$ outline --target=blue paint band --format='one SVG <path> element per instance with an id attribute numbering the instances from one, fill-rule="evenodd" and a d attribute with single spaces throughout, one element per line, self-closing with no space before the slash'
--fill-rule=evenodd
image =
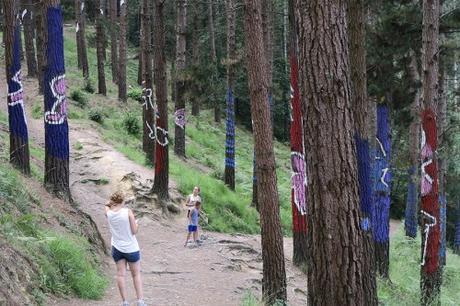
<path id="1" fill-rule="evenodd" d="M 454 245 L 456 248 L 460 248 L 460 200 L 457 205 L 457 213 L 456 220 L 457 218 L 455 225 L 455 232 Z"/>
<path id="2" fill-rule="evenodd" d="M 440 219 L 441 243 L 439 251 L 439 255 L 442 259 L 446 257 L 446 224 L 447 218 L 446 220 L 447 214 L 446 216 L 447 208 L 447 204 L 446 197 L 443 195 L 439 195 L 440 211 Z"/>
<path id="3" fill-rule="evenodd" d="M 48 155 L 65 160 L 69 158 L 69 147 L 67 114 L 67 110 L 65 94 L 65 71 L 63 43 L 62 13 L 61 6 L 48 8 L 47 13 L 47 25 L 48 41 L 46 53 L 47 57 L 47 63 L 44 75 L 45 117 L 45 144 Z"/>
<path id="4" fill-rule="evenodd" d="M 417 219 L 417 210 L 416 212 L 417 204 L 417 191 L 415 183 L 413 179 L 413 175 L 415 174 L 415 167 L 411 167 L 409 170 L 409 178 L 407 196 L 405 215 L 405 230 L 408 236 L 415 238 L 417 234 L 417 226 L 418 228 Z"/>
<path id="5" fill-rule="evenodd" d="M 28 141 L 28 133 L 24 102 L 24 93 L 22 84 L 22 80 L 20 47 L 20 31 L 19 27 L 16 23 L 14 28 L 13 49 L 13 56 L 10 70 L 11 78 L 7 80 L 8 90 L 8 103 L 9 125 L 9 130 L 12 136 L 20 138 L 24 143 Z"/>
<path id="6" fill-rule="evenodd" d="M 234 157 L 235 151 L 235 125 L 234 102 L 234 97 L 232 92 L 232 88 L 228 87 L 226 98 L 227 107 L 226 112 L 227 116 L 226 123 L 226 133 L 225 150 L 226 154 L 225 163 L 226 168 L 235 168 L 235 161 Z"/>

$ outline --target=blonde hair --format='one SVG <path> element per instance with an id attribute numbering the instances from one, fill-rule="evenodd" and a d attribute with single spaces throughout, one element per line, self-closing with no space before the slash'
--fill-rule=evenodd
<path id="1" fill-rule="evenodd" d="M 124 202 L 124 196 L 123 192 L 119 191 L 116 192 L 111 195 L 109 202 L 105 205 L 109 207 L 110 207 L 118 205 Z"/>

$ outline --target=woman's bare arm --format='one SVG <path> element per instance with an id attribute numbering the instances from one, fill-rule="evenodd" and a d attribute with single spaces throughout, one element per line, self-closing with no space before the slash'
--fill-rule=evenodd
<path id="1" fill-rule="evenodd" d="M 131 209 L 129 209 L 128 212 L 129 216 L 129 220 L 132 234 L 134 235 L 137 234 L 138 230 L 138 225 L 136 221 L 135 217 Z"/>

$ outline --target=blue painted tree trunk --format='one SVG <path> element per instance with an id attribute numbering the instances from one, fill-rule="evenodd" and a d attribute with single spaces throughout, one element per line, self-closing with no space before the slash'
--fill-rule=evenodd
<path id="1" fill-rule="evenodd" d="M 376 139 L 377 143 L 374 172 L 375 182 L 375 199 L 372 219 L 373 229 L 373 233 L 375 244 L 375 250 L 377 270 L 383 277 L 388 277 L 389 261 L 389 220 L 391 184 L 391 173 L 390 169 L 391 153 L 390 128 L 389 121 L 389 108 L 385 105 L 379 105 L 377 108 L 377 135 Z"/>
<path id="2" fill-rule="evenodd" d="M 71 201 L 69 185 L 69 144 L 68 131 L 66 90 L 65 71 L 63 42 L 62 13 L 60 6 L 52 6 L 47 8 L 47 28 L 46 65 L 44 79 L 44 100 L 45 142 L 45 177 L 44 175 L 45 186 L 49 191 L 66 200 Z"/>
<path id="3" fill-rule="evenodd" d="M 234 98 L 231 86 L 227 91 L 226 101 L 227 105 L 226 116 L 227 114 L 226 125 L 226 132 L 225 155 L 225 183 L 230 189 L 235 190 L 235 115 Z"/>
<path id="4" fill-rule="evenodd" d="M 406 236 L 413 238 L 416 238 L 417 232 L 417 199 L 418 201 L 417 189 L 414 181 L 416 169 L 415 167 L 411 167 L 408 172 L 409 176 L 407 196 L 405 214 L 405 224 L 404 222 L 405 228 Z"/>
<path id="5" fill-rule="evenodd" d="M 24 104 L 24 94 L 22 82 L 20 39 L 21 34 L 18 21 L 14 13 L 14 8 L 8 8 L 5 2 L 6 13 L 5 11 L 5 26 L 4 30 L 5 38 L 5 52 L 8 92 L 7 99 L 9 120 L 10 142 L 10 163 L 26 174 L 30 174 L 29 150 L 28 141 L 28 134 L 27 123 Z"/>
<path id="6" fill-rule="evenodd" d="M 457 214 L 455 226 L 455 231 L 454 246 L 454 250 L 455 254 L 460 255 L 460 200 L 457 205 Z"/>
<path id="7" fill-rule="evenodd" d="M 439 253 L 439 258 L 440 264 L 441 266 L 445 266 L 446 262 L 446 251 L 447 243 L 446 245 L 447 216 L 447 200 L 445 195 L 439 195 L 440 211 L 440 221 L 441 241 Z"/>

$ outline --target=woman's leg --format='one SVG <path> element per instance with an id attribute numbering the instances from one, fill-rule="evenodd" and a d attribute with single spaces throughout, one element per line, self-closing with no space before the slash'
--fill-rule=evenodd
<path id="1" fill-rule="evenodd" d="M 141 275 L 140 266 L 140 259 L 136 262 L 132 263 L 128 263 L 129 265 L 133 280 L 134 285 L 138 300 L 143 300 L 143 292 Z"/>
<path id="2" fill-rule="evenodd" d="M 117 270 L 117 283 L 122 300 L 125 301 L 127 300 L 126 288 L 125 284 L 126 266 L 126 259 L 122 259 L 116 262 Z"/>

